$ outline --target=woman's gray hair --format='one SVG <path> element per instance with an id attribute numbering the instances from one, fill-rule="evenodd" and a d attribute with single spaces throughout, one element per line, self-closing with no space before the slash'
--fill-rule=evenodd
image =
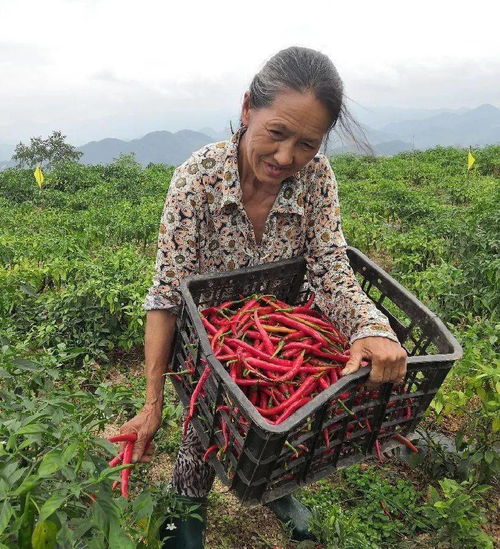
<path id="1" fill-rule="evenodd" d="M 330 124 L 326 133 L 325 150 L 331 130 L 337 127 L 363 151 L 373 154 L 373 150 L 367 141 L 364 131 L 348 110 L 345 104 L 344 85 L 334 65 L 328 56 L 318 51 L 307 48 L 294 46 L 280 51 L 267 61 L 263 68 L 255 75 L 250 85 L 250 107 L 256 109 L 267 107 L 271 105 L 275 99 L 277 94 L 288 89 L 300 92 L 313 92 L 318 100 L 323 103 L 330 115 Z"/>

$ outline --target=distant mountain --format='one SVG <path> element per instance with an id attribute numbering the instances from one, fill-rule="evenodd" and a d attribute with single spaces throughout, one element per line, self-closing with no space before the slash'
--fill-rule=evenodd
<path id="1" fill-rule="evenodd" d="M 481 146 L 500 143 L 500 110 L 492 105 L 485 104 L 473 109 L 458 113 L 454 112 L 443 113 L 427 118 L 419 120 L 414 119 L 388 124 L 382 128 L 382 131 L 397 135 L 399 139 L 412 143 L 419 149 L 426 149 L 437 145 L 465 147 L 471 145 Z"/>
<path id="2" fill-rule="evenodd" d="M 411 143 L 404 142 L 396 139 L 396 140 L 385 141 L 375 144 L 371 140 L 370 142 L 375 154 L 381 156 L 391 156 L 398 153 L 412 150 L 413 148 Z M 328 147 L 327 154 L 330 155 L 336 155 L 348 153 L 355 153 L 360 154 L 359 149 L 353 144 L 347 144 L 347 143 L 340 146 L 332 147 Z"/>
<path id="3" fill-rule="evenodd" d="M 363 128 L 370 144 L 377 155 L 391 155 L 414 149 L 428 149 L 439 145 L 463 147 L 500 144 L 500 109 L 492 105 L 485 104 L 473 109 L 437 109 L 433 110 L 415 109 L 401 109 L 389 107 L 376 107 L 365 109 L 356 106 L 351 109 Z M 81 162 L 85 164 L 109 164 L 122 153 L 134 153 L 136 160 L 145 166 L 149 163 L 163 163 L 177 166 L 189 157 L 192 153 L 207 143 L 228 139 L 232 133 L 229 127 L 219 131 L 206 126 L 199 131 L 183 130 L 174 133 L 167 131 L 155 131 L 130 141 L 112 138 L 90 142 L 78 148 L 82 153 Z M 328 154 L 339 154 L 347 152 L 360 152 L 357 148 L 345 139 L 332 135 L 328 149 Z M 14 150 L 14 145 L 0 145 L 0 171 L 15 164 L 8 161 Z"/>
<path id="4" fill-rule="evenodd" d="M 450 109 L 417 109 L 407 108 L 385 107 L 363 107 L 356 105 L 352 105 L 351 110 L 356 118 L 364 124 L 375 129 L 381 129 L 390 124 L 408 120 L 421 120 L 445 113 L 453 113 L 460 114 L 469 110 L 464 108 L 456 110 Z"/>
<path id="5" fill-rule="evenodd" d="M 83 154 L 79 162 L 86 164 L 109 164 L 122 153 L 134 153 L 136 160 L 146 166 L 149 162 L 158 163 L 163 163 L 176 166 L 185 161 L 192 152 L 215 140 L 209 136 L 202 133 L 190 130 L 182 130 L 175 133 L 164 131 L 157 131 L 146 134 L 143 138 L 127 141 L 109 138 L 98 141 L 93 141 L 78 148 Z"/>

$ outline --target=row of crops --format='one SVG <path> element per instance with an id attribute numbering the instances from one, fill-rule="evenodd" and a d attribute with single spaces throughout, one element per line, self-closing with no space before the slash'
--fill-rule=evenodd
<path id="1" fill-rule="evenodd" d="M 177 506 L 166 486 L 134 472 L 135 497 L 128 502 L 111 494 L 110 485 L 119 476 L 106 465 L 115 448 L 104 439 L 104 430 L 131 417 L 142 404 L 143 379 L 124 375 L 117 383 L 115 373 L 127 373 L 128 359 L 140 356 L 145 320 L 142 303 L 152 277 L 159 219 L 173 169 L 162 165 L 141 166 L 125 155 L 109 166 L 59 165 L 46 174 L 46 186 L 41 191 L 35 184 L 32 171 L 15 169 L 0 172 L 0 434 L 0 548 L 61 547 L 115 548 L 158 547 L 158 526 L 164 517 L 193 512 Z M 447 519 L 429 512 L 413 529 L 385 528 L 383 537 L 367 531 L 355 547 L 403 547 L 401 530 L 407 538 L 425 534 L 431 548 L 443 537 L 451 547 L 492 547 L 480 508 L 486 512 L 498 480 L 499 388 L 498 365 L 500 146 L 477 151 L 475 169 L 466 173 L 466 152 L 448 147 L 382 158 L 343 155 L 332 160 L 340 187 L 344 231 L 349 242 L 370 256 L 441 317 L 464 345 L 464 357 L 454 368 L 433 403 L 426 425 L 452 435 L 460 452 L 452 454 L 441 448 L 419 463 L 419 472 L 435 489 L 434 500 L 419 486 L 413 500 L 447 512 Z M 303 498 L 316 506 L 315 529 L 329 547 L 349 548 L 353 537 L 338 534 L 349 530 L 339 501 L 323 506 L 324 490 L 305 492 Z M 174 440 L 181 412 L 178 403 L 169 397 L 164 412 L 166 428 L 158 436 L 159 451 L 174 454 L 178 441 Z M 337 509 L 334 522 L 331 509 Z"/>

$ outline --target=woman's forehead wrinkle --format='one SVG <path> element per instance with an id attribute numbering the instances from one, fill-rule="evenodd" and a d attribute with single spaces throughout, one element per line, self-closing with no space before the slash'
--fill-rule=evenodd
<path id="1" fill-rule="evenodd" d="M 323 132 L 321 128 L 303 131 L 304 127 L 303 123 L 298 121 L 292 124 L 285 123 L 282 119 L 273 117 L 266 122 L 276 128 L 284 131 L 288 133 L 296 134 L 299 138 L 307 141 L 316 142 L 320 142 L 323 138 Z"/>

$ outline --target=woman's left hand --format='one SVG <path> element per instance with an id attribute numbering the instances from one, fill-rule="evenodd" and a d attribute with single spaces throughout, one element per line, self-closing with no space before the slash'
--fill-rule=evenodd
<path id="1" fill-rule="evenodd" d="M 362 360 L 370 360 L 372 367 L 368 382 L 371 386 L 389 382 L 396 383 L 401 383 L 404 379 L 406 373 L 407 361 L 407 353 L 400 344 L 384 337 L 367 337 L 356 340 L 352 345 L 350 349 L 350 358 L 342 372 L 343 376 L 356 372 L 361 366 Z"/>

